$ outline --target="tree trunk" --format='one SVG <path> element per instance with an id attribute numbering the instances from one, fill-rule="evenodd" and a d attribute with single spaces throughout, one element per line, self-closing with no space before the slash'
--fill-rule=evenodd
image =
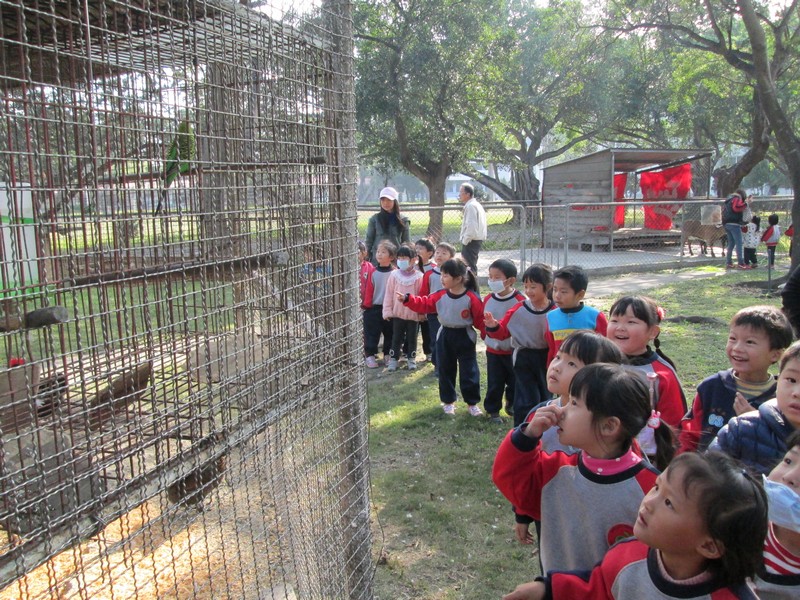
<path id="1" fill-rule="evenodd" d="M 504 201 L 509 202 L 513 202 L 514 195 L 514 191 L 511 187 L 500 181 L 498 177 L 484 174 L 477 171 L 469 171 L 466 174 L 495 193 Z"/>
<path id="2" fill-rule="evenodd" d="M 445 207 L 445 187 L 449 169 L 440 169 L 439 171 L 426 179 L 425 183 L 429 191 L 429 203 L 430 207 L 435 209 L 429 211 L 429 224 L 426 234 L 435 244 L 442 240 L 443 232 L 443 210 L 433 208 L 435 207 Z M 445 240 L 452 243 L 454 240 Z"/>
<path id="3" fill-rule="evenodd" d="M 540 199 L 539 192 L 540 182 L 534 173 L 532 168 L 527 168 L 514 171 L 514 201 L 519 203 L 528 204 L 538 204 Z"/>
<path id="4" fill-rule="evenodd" d="M 515 170 L 512 174 L 511 186 L 506 185 L 496 177 L 492 177 L 478 172 L 468 172 L 474 179 L 500 196 L 504 201 L 515 204 L 521 204 L 527 207 L 539 205 L 539 188 L 540 182 L 534 174 L 532 167 Z M 520 220 L 519 209 L 515 209 L 512 220 L 512 224 L 518 224 Z M 539 217 L 535 210 L 533 215 Z"/>
<path id="5" fill-rule="evenodd" d="M 766 36 L 758 17 L 750 0 L 736 0 L 751 43 L 757 87 L 764 113 L 775 136 L 778 150 L 786 165 L 794 191 L 792 211 L 794 223 L 798 223 L 797 219 L 800 215 L 800 145 L 793 129 L 792 124 L 779 102 L 776 88 L 770 68 Z M 791 265 L 792 269 L 797 268 L 799 252 L 795 242 Z M 795 233 L 794 242 L 799 238 Z"/>
<path id="6" fill-rule="evenodd" d="M 398 139 L 400 154 L 400 162 L 407 171 L 416 177 L 428 187 L 429 193 L 429 206 L 434 207 L 445 207 L 445 186 L 447 177 L 452 173 L 452 162 L 451 157 L 445 154 L 436 161 L 426 160 L 421 163 L 416 160 L 410 148 L 405 123 L 399 114 L 395 118 L 395 129 Z M 443 210 L 430 210 L 429 215 L 429 223 L 427 231 L 427 236 L 438 243 L 443 233 Z"/>
<path id="7" fill-rule="evenodd" d="M 795 230 L 791 242 L 791 264 L 790 273 L 800 265 L 800 182 L 797 177 L 793 177 L 792 180 L 794 193 L 791 213 L 792 219 L 792 224 Z"/>

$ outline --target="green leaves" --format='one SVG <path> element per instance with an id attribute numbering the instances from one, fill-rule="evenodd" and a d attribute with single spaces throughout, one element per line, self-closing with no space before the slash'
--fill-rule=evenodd
<path id="1" fill-rule="evenodd" d="M 479 151 L 474 133 L 488 109 L 487 100 L 491 97 L 498 73 L 495 60 L 503 55 L 503 3 L 498 0 L 413 0 L 398 2 L 383 0 L 356 4 L 357 70 L 356 89 L 359 145 L 362 155 L 382 155 L 418 174 L 457 168 Z"/>

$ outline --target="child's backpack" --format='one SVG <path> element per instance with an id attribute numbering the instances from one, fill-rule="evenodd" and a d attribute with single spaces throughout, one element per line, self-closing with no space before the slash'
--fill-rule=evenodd
<path id="1" fill-rule="evenodd" d="M 725 201 L 722 208 L 722 223 L 742 223 L 742 214 L 744 210 L 745 204 L 743 200 L 739 196 L 734 194 L 728 197 Z"/>

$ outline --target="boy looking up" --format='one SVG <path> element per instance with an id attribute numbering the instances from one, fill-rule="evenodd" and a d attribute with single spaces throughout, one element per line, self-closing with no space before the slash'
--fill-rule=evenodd
<path id="1" fill-rule="evenodd" d="M 731 321 L 726 349 L 731 368 L 717 373 L 707 378 L 699 385 L 691 408 L 681 422 L 680 443 L 679 452 L 692 451 L 705 451 L 718 432 L 732 417 L 755 409 L 775 395 L 776 379 L 768 373 L 769 367 L 779 360 L 784 350 L 792 343 L 793 333 L 788 320 L 778 308 L 770 306 L 754 306 L 743 309 L 736 313 Z"/>
<path id="2" fill-rule="evenodd" d="M 487 390 L 483 405 L 492 422 L 501 423 L 500 410 L 503 406 L 503 397 L 505 393 L 506 406 L 513 406 L 515 393 L 515 377 L 512 357 L 513 351 L 511 338 L 499 339 L 488 337 L 484 332 L 483 337 L 486 344 L 487 378 Z M 513 287 L 518 273 L 515 264 L 507 259 L 497 259 L 488 268 L 488 285 L 491 291 L 483 300 L 484 314 L 490 313 L 495 320 L 502 320 L 511 308 L 526 298 Z"/>
<path id="3" fill-rule="evenodd" d="M 592 307 L 587 306 L 582 303 L 588 286 L 588 275 L 580 266 L 570 265 L 557 270 L 553 275 L 554 279 L 552 294 L 556 309 L 547 313 L 547 327 L 546 338 L 548 342 L 548 352 L 547 365 L 553 360 L 562 342 L 572 333 L 578 330 L 592 330 L 606 337 L 607 321 L 604 313 Z"/>
<path id="4" fill-rule="evenodd" d="M 720 431 L 709 447 L 712 450 L 721 450 L 741 462 L 753 472 L 767 475 L 784 456 L 787 450 L 787 440 L 792 434 L 800 429 L 800 340 L 791 345 L 784 353 L 780 361 L 775 399 L 763 403 L 758 409 L 732 418 Z"/>

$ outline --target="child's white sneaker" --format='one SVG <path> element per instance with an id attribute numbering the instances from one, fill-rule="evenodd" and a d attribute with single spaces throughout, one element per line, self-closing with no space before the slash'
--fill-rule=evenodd
<path id="1" fill-rule="evenodd" d="M 454 404 L 443 404 L 443 410 L 445 414 L 450 415 L 455 415 L 455 408 Z"/>
<path id="2" fill-rule="evenodd" d="M 408 359 L 408 361 L 407 366 L 408 370 L 415 370 L 417 369 L 417 365 L 415 360 L 413 359 Z"/>
<path id="3" fill-rule="evenodd" d="M 365 365 L 366 367 L 371 369 L 378 368 L 378 364 L 376 358 L 373 356 L 369 356 L 365 358 Z"/>
<path id="4" fill-rule="evenodd" d="M 474 417 L 477 417 L 482 415 L 483 413 L 481 409 L 476 405 L 470 405 L 468 408 L 469 414 Z"/>
<path id="5" fill-rule="evenodd" d="M 387 371 L 394 372 L 392 371 L 397 371 L 398 367 L 398 362 L 395 358 L 391 358 L 388 360 L 387 367 Z"/>

